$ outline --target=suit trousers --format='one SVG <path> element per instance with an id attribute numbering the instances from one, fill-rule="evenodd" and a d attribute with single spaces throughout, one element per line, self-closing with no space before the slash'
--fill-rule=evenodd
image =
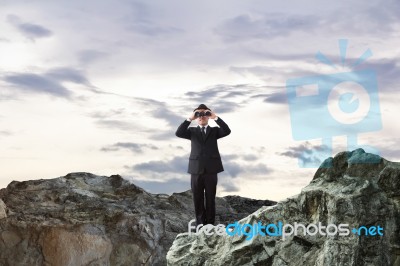
<path id="1" fill-rule="evenodd" d="M 202 173 L 204 174 L 191 174 L 191 188 L 193 196 L 196 220 L 196 225 L 203 224 L 210 224 L 214 225 L 215 221 L 215 200 L 216 190 L 218 179 L 217 174 Z M 204 194 L 205 196 L 205 201 L 206 201 L 204 206 Z"/>

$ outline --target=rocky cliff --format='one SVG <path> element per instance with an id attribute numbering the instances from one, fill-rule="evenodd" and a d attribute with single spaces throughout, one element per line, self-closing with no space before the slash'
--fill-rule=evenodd
<path id="1" fill-rule="evenodd" d="M 14 181 L 0 191 L 0 266 L 31 265 L 64 266 L 97 265 L 166 265 L 165 255 L 177 234 L 188 231 L 188 223 L 194 216 L 191 191 L 170 195 L 149 193 L 129 182 L 118 175 L 106 176 L 99 176 L 88 173 L 73 173 L 52 179 L 19 182 Z M 264 206 L 272 205 L 276 203 L 268 200 L 256 200 L 234 196 L 216 198 L 216 219 L 218 223 L 228 223 L 242 218 Z"/>
<path id="2" fill-rule="evenodd" d="M 342 152 L 331 158 L 325 160 L 308 186 L 304 187 L 300 193 L 269 207 L 265 206 L 239 221 L 239 225 L 249 224 L 243 232 L 233 226 L 230 234 L 216 235 L 216 229 L 209 230 L 212 235 L 182 233 L 177 236 L 167 255 L 168 265 L 281 265 L 324 265 L 360 266 L 365 265 L 376 266 L 383 265 L 400 266 L 400 163 L 391 162 L 373 154 L 365 153 L 361 148 L 352 152 Z M 293 229 L 296 222 L 304 224 L 305 231 L 310 230 L 305 236 L 300 225 L 296 236 Z M 260 230 L 265 236 L 253 234 L 258 223 L 269 228 Z M 349 231 L 339 230 L 341 223 Z M 242 235 L 236 234 L 240 231 Z"/>

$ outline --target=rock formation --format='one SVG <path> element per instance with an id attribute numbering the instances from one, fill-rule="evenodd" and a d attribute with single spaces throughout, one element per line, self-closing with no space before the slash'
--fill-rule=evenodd
<path id="1" fill-rule="evenodd" d="M 304 235 L 301 227 L 297 233 L 289 235 L 291 228 L 287 226 L 285 239 L 279 233 L 279 226 L 269 228 L 269 233 L 264 236 L 256 235 L 252 237 L 249 226 L 242 235 L 233 234 L 239 231 L 232 231 L 233 237 L 227 234 L 221 235 L 192 234 L 184 233 L 178 234 L 167 255 L 168 265 L 269 265 L 277 266 L 285 265 L 326 265 L 359 266 L 363 265 L 376 266 L 384 265 L 400 266 L 400 163 L 391 162 L 373 154 L 366 153 L 361 148 L 351 152 L 343 152 L 324 161 L 309 185 L 303 188 L 300 194 L 287 198 L 273 206 L 263 207 L 239 221 L 240 225 L 248 224 L 253 225 L 260 223 L 262 225 L 272 224 L 279 225 L 280 220 L 284 226 L 288 224 L 294 226 L 296 222 L 304 224 L 309 230 L 310 234 Z M 348 224 L 348 232 L 344 235 L 335 234 L 335 226 L 329 226 L 329 231 L 321 230 L 325 235 L 316 232 L 315 227 L 320 222 L 322 226 Z M 382 235 L 378 234 L 380 226 Z M 215 228 L 209 232 L 215 232 Z"/>
<path id="2" fill-rule="evenodd" d="M 151 194 L 129 182 L 118 175 L 102 176 L 82 172 L 51 179 L 26 181 L 22 182 L 13 181 L 5 188 L 0 190 L 0 266 L 31 265 L 62 266 L 99 265 L 165 265 L 167 252 L 177 234 L 188 231 L 188 222 L 194 218 L 194 213 L 191 192 L 175 193 L 170 196 L 165 194 Z M 255 200 L 233 196 L 216 198 L 217 223 L 226 223 L 240 219 L 263 206 L 277 203 L 265 200 Z"/>

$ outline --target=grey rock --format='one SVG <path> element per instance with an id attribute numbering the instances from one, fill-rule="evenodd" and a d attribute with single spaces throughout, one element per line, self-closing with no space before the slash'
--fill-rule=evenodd
<path id="1" fill-rule="evenodd" d="M 352 152 L 343 152 L 325 160 L 315 174 L 309 185 L 303 188 L 300 193 L 279 202 L 273 206 L 265 206 L 239 221 L 239 224 L 276 224 L 280 221 L 284 224 L 302 223 L 306 226 L 335 224 L 348 224 L 348 235 L 333 234 L 335 228 L 331 226 L 329 236 L 324 229 L 324 234 L 304 235 L 301 228 L 297 235 L 293 234 L 284 237 L 270 235 L 249 237 L 245 234 L 230 236 L 226 234 L 222 235 L 190 234 L 186 232 L 178 234 L 167 254 L 167 265 L 271 265 L 275 266 L 300 265 L 325 265 L 358 266 L 365 265 L 376 266 L 383 265 L 400 266 L 400 163 L 391 162 L 373 154 L 366 153 L 361 148 Z M 379 226 L 383 228 L 383 235 L 366 235 L 364 230 L 359 226 Z M 360 234 L 351 232 L 353 228 L 360 230 Z M 309 231 L 314 232 L 312 227 Z"/>
<path id="2" fill-rule="evenodd" d="M 13 181 L 5 188 L 0 190 L 0 265 L 4 266 L 13 265 L 55 265 L 59 266 L 68 265 L 74 266 L 83 265 L 166 265 L 166 254 L 177 234 L 188 231 L 188 222 L 194 218 L 194 214 L 191 191 L 187 191 L 170 195 L 149 193 L 118 175 L 100 176 L 82 172 L 78 172 L 51 179 L 32 180 L 21 182 Z M 232 196 L 216 198 L 217 212 L 216 219 L 218 223 L 226 223 L 240 219 L 263 206 L 277 203 L 266 200 L 256 200 Z"/>
<path id="3" fill-rule="evenodd" d="M 6 218 L 7 217 L 6 210 L 6 206 L 4 202 L 0 199 L 0 219 Z"/>

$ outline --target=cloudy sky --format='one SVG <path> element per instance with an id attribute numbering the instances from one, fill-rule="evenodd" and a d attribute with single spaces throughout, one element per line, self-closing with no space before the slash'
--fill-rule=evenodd
<path id="1" fill-rule="evenodd" d="M 296 130 L 311 135 L 319 127 L 327 128 L 323 112 L 312 113 L 306 122 L 293 119 L 293 115 L 318 105 L 322 109 L 327 106 L 326 98 L 309 101 L 290 110 L 286 85 L 288 80 L 311 76 L 322 79 L 328 75 L 368 69 L 375 73 L 379 109 L 374 111 L 375 127 L 351 125 L 332 137 L 333 155 L 347 148 L 348 135 L 356 136 L 358 143 L 371 146 L 388 160 L 400 160 L 398 147 L 400 127 L 397 116 L 399 109 L 400 2 L 395 0 L 322 2 L 317 0 L 297 1 L 207 1 L 98 1 L 28 1 L 0 1 L 0 187 L 4 187 L 13 180 L 23 180 L 58 177 L 71 172 L 89 172 L 100 175 L 118 174 L 153 193 L 181 192 L 190 188 L 187 166 L 190 142 L 175 136 L 176 129 L 195 107 L 204 102 L 231 127 L 232 134 L 218 141 L 225 170 L 219 177 L 217 194 L 221 196 L 234 194 L 253 198 L 279 200 L 298 193 L 310 182 L 316 169 L 310 163 L 320 164 L 321 159 L 311 151 L 327 151 L 320 138 L 295 138 Z M 369 48 L 369 57 L 357 66 L 357 61 Z M 346 49 L 340 53 L 339 40 L 347 40 Z M 349 107 L 366 99 L 356 95 Z M 295 127 L 312 121 L 315 127 Z M 320 130 L 325 137 L 331 130 Z"/>

